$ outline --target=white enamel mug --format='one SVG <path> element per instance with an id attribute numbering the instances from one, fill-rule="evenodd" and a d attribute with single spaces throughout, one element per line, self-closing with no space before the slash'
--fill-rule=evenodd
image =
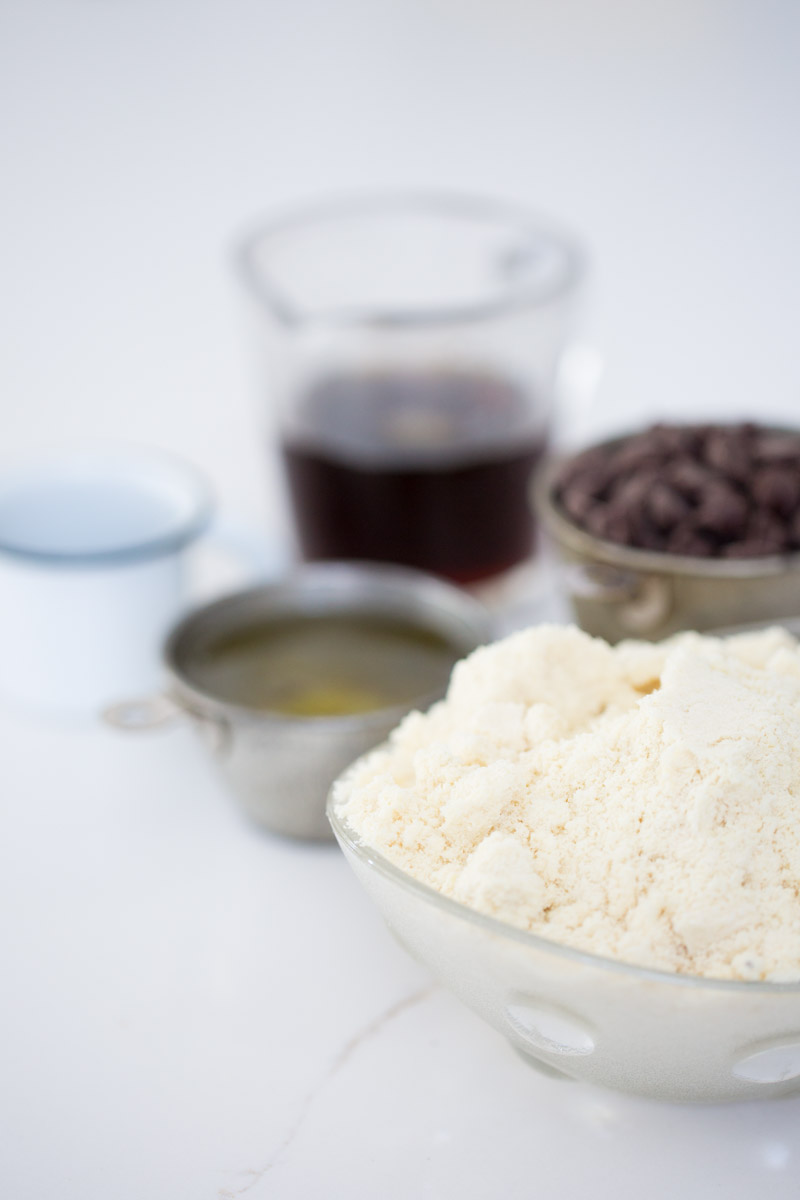
<path id="1" fill-rule="evenodd" d="M 160 648 L 164 632 L 183 608 L 185 551 L 208 526 L 214 508 L 211 493 L 202 475 L 187 463 L 155 450 L 115 449 L 52 453 L 0 471 L 0 699 L 25 708 L 56 713 L 92 714 L 119 697 L 150 688 L 160 679 Z"/>

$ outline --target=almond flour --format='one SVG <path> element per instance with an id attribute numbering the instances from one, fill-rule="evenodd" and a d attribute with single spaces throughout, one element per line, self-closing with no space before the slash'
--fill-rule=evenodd
<path id="1" fill-rule="evenodd" d="M 388 744 L 360 761 L 337 785 L 334 803 L 360 837 L 413 877 L 472 908 L 560 943 L 608 957 L 675 972 L 726 978 L 800 980 L 800 650 L 794 638 L 779 629 L 721 639 L 687 633 L 660 644 L 629 642 L 614 648 L 571 627 L 539 626 L 480 649 L 455 667 L 447 697 L 425 714 L 413 713 L 398 727 Z"/>

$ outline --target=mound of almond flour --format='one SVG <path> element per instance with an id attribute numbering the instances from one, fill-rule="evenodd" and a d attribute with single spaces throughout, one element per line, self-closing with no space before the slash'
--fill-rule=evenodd
<path id="1" fill-rule="evenodd" d="M 425 714 L 413 713 L 397 728 L 388 744 L 360 761 L 336 786 L 334 804 L 361 838 L 415 878 L 478 911 L 578 949 L 671 971 L 725 978 L 800 980 L 800 650 L 794 638 L 781 629 L 720 639 L 685 633 L 658 645 L 628 641 L 614 648 L 571 627 L 541 625 L 480 649 L 455 667 L 447 697 Z"/>

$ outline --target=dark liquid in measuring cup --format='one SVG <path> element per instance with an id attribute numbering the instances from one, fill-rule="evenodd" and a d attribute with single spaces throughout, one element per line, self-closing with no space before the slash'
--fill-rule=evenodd
<path id="1" fill-rule="evenodd" d="M 531 403 L 519 387 L 497 375 L 443 370 L 439 372 L 354 373 L 330 376 L 311 389 L 299 404 L 296 428 L 284 438 L 283 451 L 302 553 L 308 559 L 363 559 L 394 562 L 430 571 L 465 584 L 495 576 L 526 559 L 534 547 L 534 522 L 530 497 L 531 476 L 544 448 L 541 429 L 531 429 Z"/>

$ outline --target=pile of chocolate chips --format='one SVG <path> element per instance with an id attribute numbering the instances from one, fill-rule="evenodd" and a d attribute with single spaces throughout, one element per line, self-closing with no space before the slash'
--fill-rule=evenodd
<path id="1" fill-rule="evenodd" d="M 555 499 L 573 522 L 595 536 L 631 547 L 698 557 L 752 558 L 800 550 L 800 433 L 778 432 L 749 423 L 736 425 L 656 425 L 611 445 L 594 447 L 566 461 L 555 482 Z"/>

